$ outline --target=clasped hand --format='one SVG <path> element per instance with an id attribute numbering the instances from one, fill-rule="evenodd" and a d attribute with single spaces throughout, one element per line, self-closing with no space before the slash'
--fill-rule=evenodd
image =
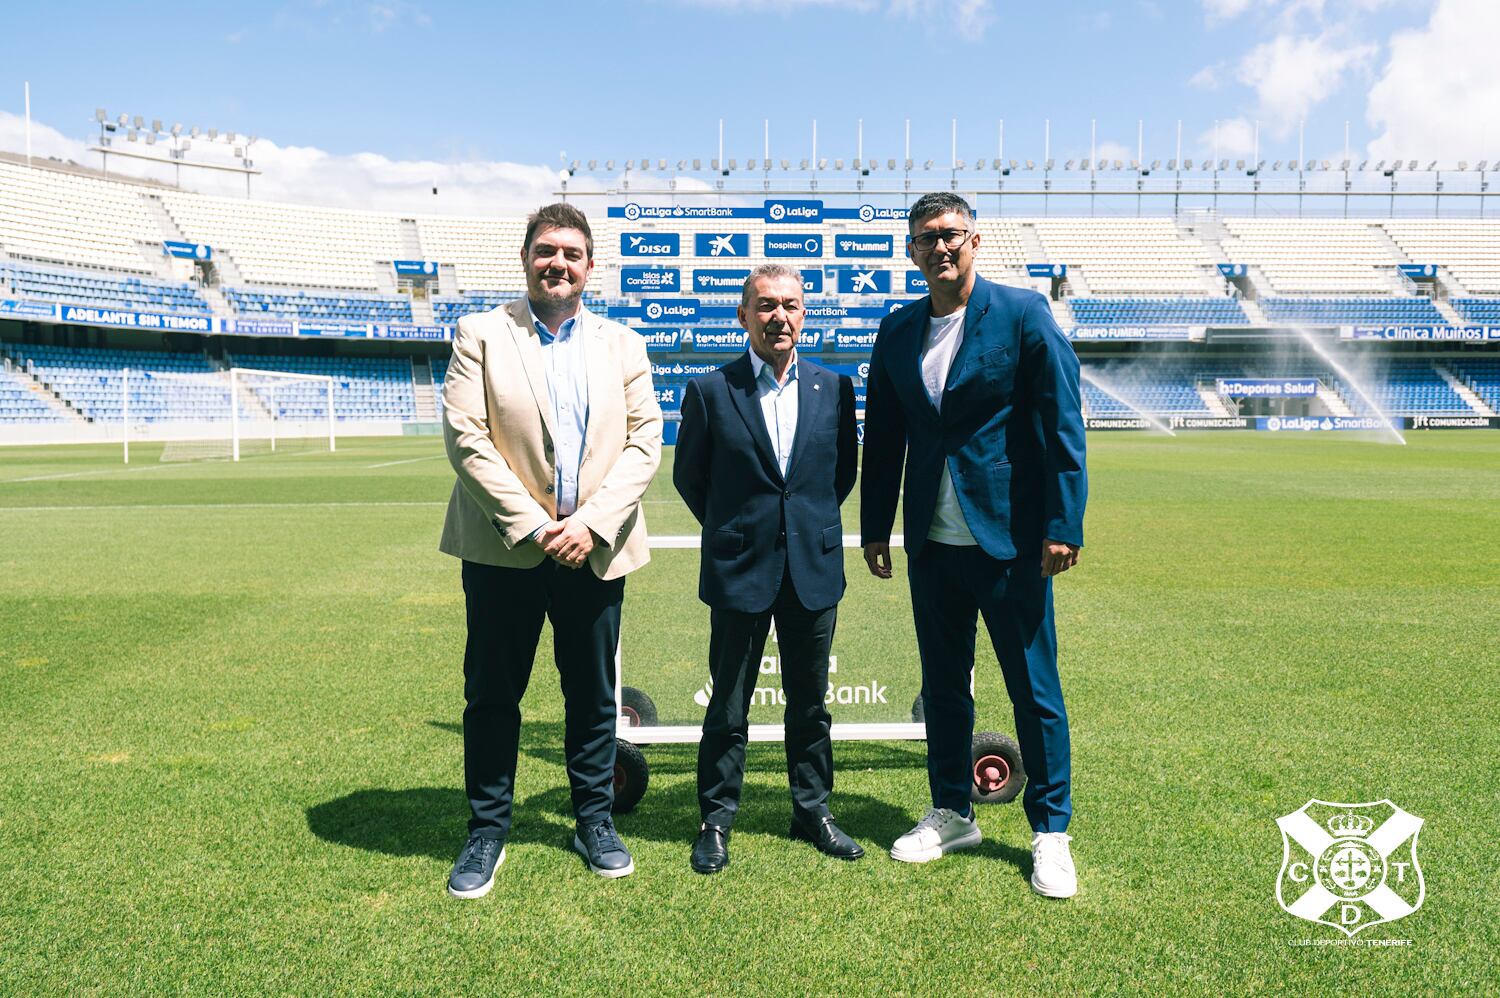
<path id="1" fill-rule="evenodd" d="M 542 546 L 544 554 L 566 567 L 575 569 L 581 567 L 593 549 L 595 541 L 592 531 L 580 521 L 571 518 L 549 521 L 542 529 L 535 541 Z"/>

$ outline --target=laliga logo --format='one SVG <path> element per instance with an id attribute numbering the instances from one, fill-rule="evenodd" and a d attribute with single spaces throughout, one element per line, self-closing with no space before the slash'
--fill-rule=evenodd
<path id="1" fill-rule="evenodd" d="M 435 272 L 435 264 L 429 261 L 423 265 L 423 272 L 430 275 Z"/>
<path id="2" fill-rule="evenodd" d="M 199 244 L 195 247 L 194 254 L 198 259 L 206 259 L 208 255 L 208 247 L 204 244 Z"/>
<path id="3" fill-rule="evenodd" d="M 864 204 L 858 208 L 858 218 L 863 222 L 869 222 L 873 220 L 875 216 L 875 209 L 872 205 Z"/>
<path id="4" fill-rule="evenodd" d="M 641 207 L 636 203 L 627 203 L 624 208 L 624 216 L 626 220 L 633 221 L 638 220 L 641 214 Z"/>
<path id="5" fill-rule="evenodd" d="M 660 319 L 663 313 L 663 308 L 661 304 L 657 302 L 651 302 L 646 306 L 645 311 L 646 317 L 653 320 Z"/>
<path id="6" fill-rule="evenodd" d="M 784 219 L 786 215 L 786 206 L 780 203 L 774 203 L 769 206 L 768 213 L 770 220 L 775 221 L 780 221 Z"/>
<path id="7" fill-rule="evenodd" d="M 1276 819 L 1283 835 L 1284 857 L 1276 889 L 1277 903 L 1291 915 L 1338 929 L 1350 937 L 1371 926 L 1405 917 L 1419 909 L 1425 897 L 1425 883 L 1415 852 L 1417 837 L 1424 820 L 1407 812 L 1386 799 L 1370 803 L 1340 804 L 1313 799 L 1292 813 Z"/>
<path id="8" fill-rule="evenodd" d="M 861 362 L 857 367 L 858 376 L 863 379 L 867 379 L 869 375 L 870 365 L 868 362 Z"/>
<path id="9" fill-rule="evenodd" d="M 1061 277 L 1064 273 L 1062 264 L 1054 264 L 1052 270 L 1053 277 Z"/>
<path id="10" fill-rule="evenodd" d="M 1282 427 L 1282 422 L 1280 417 L 1273 417 L 1268 418 L 1267 425 L 1268 430 L 1273 431 L 1279 431 Z"/>

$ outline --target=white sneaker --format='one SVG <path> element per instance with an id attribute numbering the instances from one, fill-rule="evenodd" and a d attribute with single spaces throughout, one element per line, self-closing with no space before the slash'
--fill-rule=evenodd
<path id="1" fill-rule="evenodd" d="M 975 822 L 950 809 L 933 807 L 929 810 L 913 829 L 896 840 L 891 849 L 891 858 L 902 862 L 923 863 L 938 859 L 948 852 L 978 845 L 982 839 L 981 831 Z"/>
<path id="2" fill-rule="evenodd" d="M 1068 898 L 1077 894 L 1077 877 L 1069 846 L 1070 836 L 1062 832 L 1039 832 L 1034 834 L 1032 843 L 1034 868 L 1031 877 L 1031 885 L 1036 893 L 1050 898 Z"/>

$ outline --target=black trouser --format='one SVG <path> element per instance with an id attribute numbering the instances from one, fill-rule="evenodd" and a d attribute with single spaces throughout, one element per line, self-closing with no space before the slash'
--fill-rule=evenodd
<path id="1" fill-rule="evenodd" d="M 827 801 L 833 785 L 833 764 L 829 714 L 825 706 L 830 650 L 835 628 L 837 606 L 811 611 L 801 606 L 789 575 L 785 576 L 773 606 L 760 614 L 712 609 L 709 657 L 713 688 L 703 726 L 698 759 L 698 785 L 702 820 L 727 828 L 731 826 L 741 799 L 748 719 L 770 624 L 775 621 L 780 652 L 781 686 L 785 699 L 785 748 L 794 815 L 803 820 L 828 815 Z"/>
<path id="2" fill-rule="evenodd" d="M 608 818 L 612 809 L 616 714 L 615 667 L 624 579 L 601 581 L 588 566 L 570 570 L 549 559 L 530 569 L 511 569 L 464 561 L 462 570 L 468 630 L 464 664 L 466 706 L 463 717 L 466 789 L 472 812 L 470 832 L 504 839 L 510 828 L 521 715 L 519 705 L 527 687 L 544 618 L 552 621 L 554 656 L 565 701 L 565 750 L 574 811 L 580 825 Z"/>

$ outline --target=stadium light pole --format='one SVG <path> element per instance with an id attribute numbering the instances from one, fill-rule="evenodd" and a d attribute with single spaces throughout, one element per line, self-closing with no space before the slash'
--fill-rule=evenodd
<path id="1" fill-rule="evenodd" d="M 1090 156 L 1089 161 L 1090 185 L 1090 216 L 1093 217 L 1095 213 L 1095 192 L 1096 186 L 1095 171 L 1097 166 L 1096 153 L 1097 119 L 1093 117 L 1091 124 Z"/>
<path id="2" fill-rule="evenodd" d="M 24 81 L 24 88 L 25 145 L 26 153 L 26 164 L 29 169 L 32 165 L 32 143 L 31 120 L 31 107 L 29 81 Z"/>
<path id="3" fill-rule="evenodd" d="M 1182 120 L 1178 118 L 1176 130 L 1175 158 L 1173 162 L 1174 174 L 1174 218 L 1180 211 L 1180 203 L 1181 189 L 1180 185 L 1182 162 Z"/>

